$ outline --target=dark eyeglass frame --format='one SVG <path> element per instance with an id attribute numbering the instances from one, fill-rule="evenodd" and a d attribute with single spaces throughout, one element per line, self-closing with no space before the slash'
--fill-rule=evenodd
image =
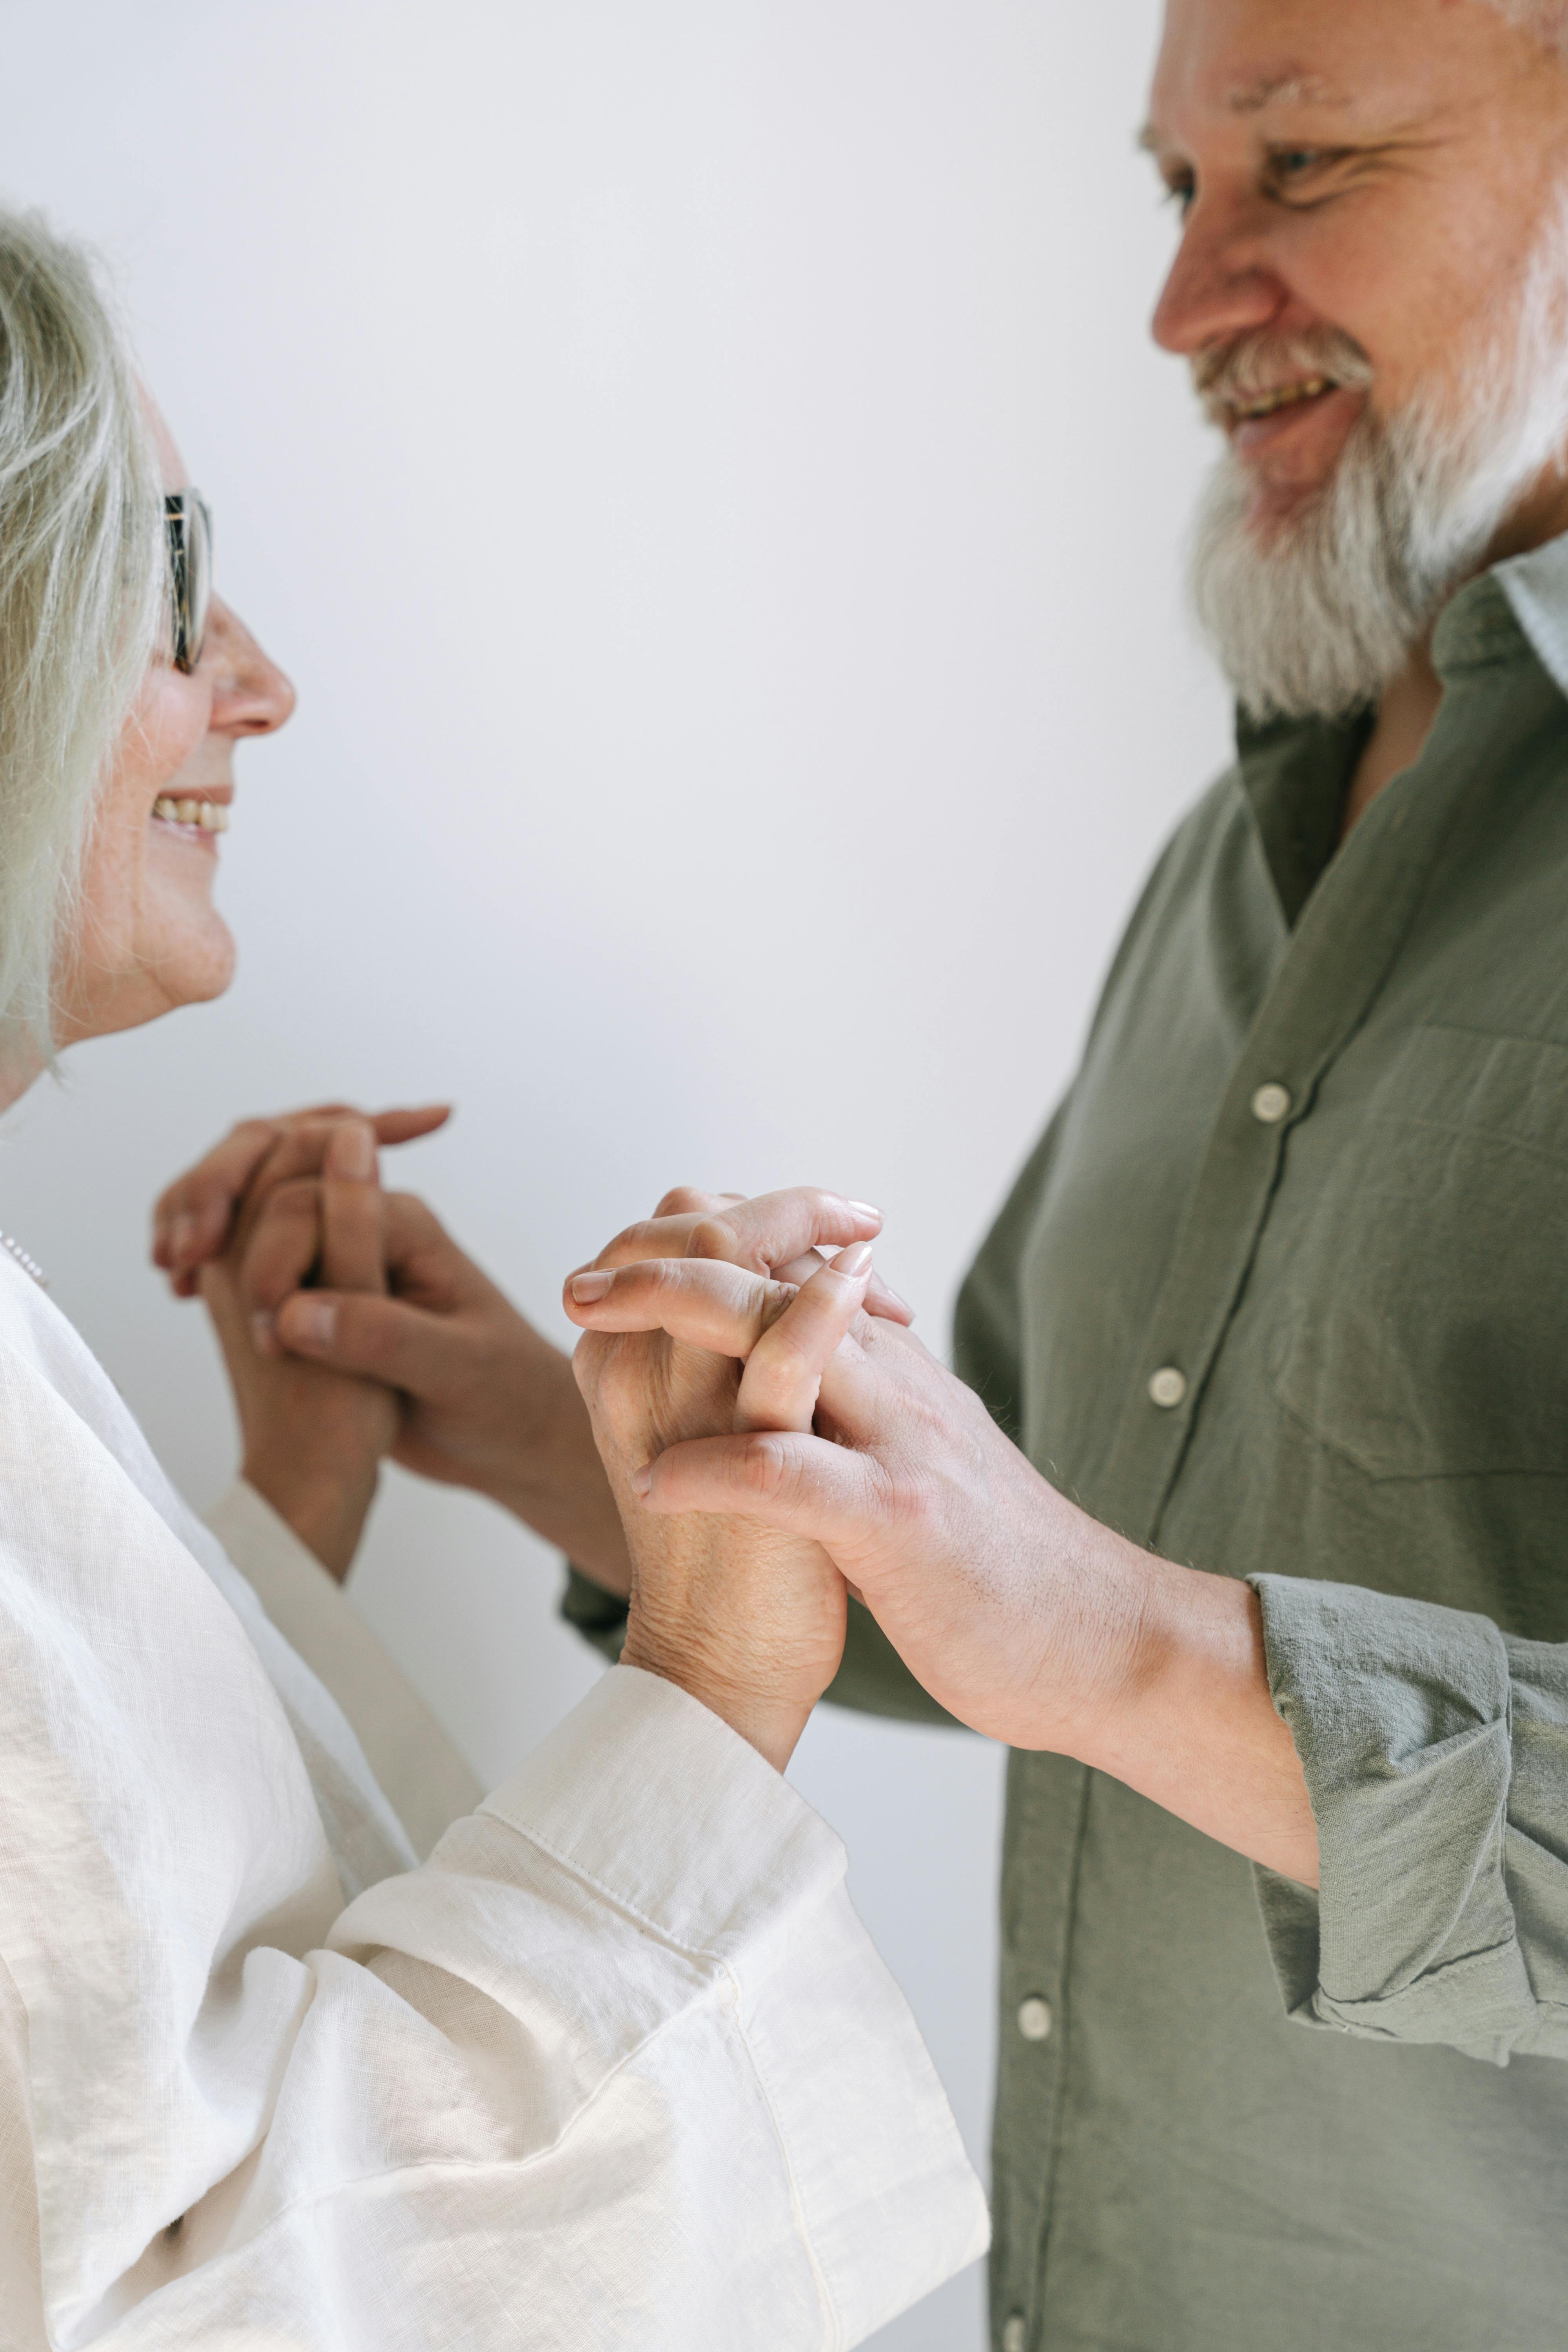
<path id="1" fill-rule="evenodd" d="M 195 668 L 203 650 L 211 596 L 213 523 L 210 509 L 198 489 L 191 488 L 164 495 L 164 521 L 169 560 L 173 665 L 187 674 Z"/>

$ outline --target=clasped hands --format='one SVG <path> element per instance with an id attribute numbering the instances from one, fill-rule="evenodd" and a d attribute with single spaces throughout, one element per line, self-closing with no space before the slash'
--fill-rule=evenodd
<path id="1" fill-rule="evenodd" d="M 376 1148 L 431 1131 L 444 1111 L 362 1114 L 330 1105 L 282 1119 L 247 1122 L 162 1197 L 153 1255 L 184 1296 L 199 1290 L 213 1314 L 240 1406 L 247 1475 L 337 1574 L 346 1573 L 381 1458 L 490 1495 L 630 1601 L 624 1659 L 684 1686 L 782 1769 L 841 1659 L 850 1593 L 870 1611 L 914 1677 L 961 1722 L 1016 1747 L 1055 1749 L 1110 1771 L 1219 1839 L 1304 1881 L 1316 1877 L 1316 1835 L 1289 1736 L 1268 1700 L 1257 1601 L 1247 1586 L 1163 1561 L 1096 1522 L 1052 1487 L 910 1330 L 909 1312 L 872 1271 L 879 1212 L 830 1192 L 799 1190 L 760 1197 L 676 1192 L 565 1282 L 563 1306 L 584 1336 L 571 1362 L 530 1327 L 416 1198 L 380 1191 Z"/>

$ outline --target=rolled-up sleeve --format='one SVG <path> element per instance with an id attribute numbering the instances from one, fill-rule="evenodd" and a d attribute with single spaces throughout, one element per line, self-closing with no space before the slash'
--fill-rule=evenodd
<path id="1" fill-rule="evenodd" d="M 1483 1616 L 1347 1586 L 1264 1575 L 1253 1580 L 1260 1599 L 1271 1694 L 1294 1738 L 1318 1826 L 1321 1866 L 1317 1895 L 1259 1867 L 1256 1877 L 1269 1952 L 1289 2014 L 1300 2023 L 1396 2042 L 1445 2044 L 1500 2065 L 1515 2052 L 1568 2057 L 1568 1648 L 1508 1637 Z"/>

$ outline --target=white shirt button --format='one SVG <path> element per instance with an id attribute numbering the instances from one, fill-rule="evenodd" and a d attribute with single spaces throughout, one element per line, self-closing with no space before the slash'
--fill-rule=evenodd
<path id="1" fill-rule="evenodd" d="M 1052 2029 L 1053 2014 L 1049 2002 L 1040 1996 L 1031 1996 L 1022 2002 L 1017 2013 L 1018 2031 L 1026 2041 L 1037 2042 L 1047 2040 Z"/>
<path id="2" fill-rule="evenodd" d="M 1258 1122 L 1268 1126 L 1276 1125 L 1284 1120 L 1292 1108 L 1292 1097 L 1289 1088 L 1277 1082 L 1271 1082 L 1259 1087 L 1251 1098 L 1251 1113 Z"/>
<path id="3" fill-rule="evenodd" d="M 1026 2352 L 1026 2322 L 1023 2314 L 1014 2313 L 1005 2322 L 1001 2336 L 1001 2352 Z"/>
<path id="4" fill-rule="evenodd" d="M 1188 1384 L 1185 1377 L 1177 1368 L 1166 1366 L 1156 1371 L 1149 1382 L 1149 1394 L 1152 1402 L 1163 1409 L 1171 1410 L 1179 1406 L 1186 1396 Z"/>

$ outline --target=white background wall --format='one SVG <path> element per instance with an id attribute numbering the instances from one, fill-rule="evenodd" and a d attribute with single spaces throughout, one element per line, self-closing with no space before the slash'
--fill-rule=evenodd
<path id="1" fill-rule="evenodd" d="M 143 1264 L 146 1205 L 165 1178 L 237 1114 L 344 1090 L 367 1101 L 455 1097 L 459 1118 L 404 1162 L 468 1244 L 552 1329 L 560 1276 L 675 1180 L 748 1188 L 820 1180 L 885 1203 L 884 1265 L 941 1345 L 955 1280 L 1068 1069 L 1118 922 L 1163 828 L 1224 755 L 1225 704 L 1180 615 L 1178 545 L 1205 451 L 1180 371 L 1148 348 L 1143 327 L 1173 231 L 1132 148 L 1155 29 L 1155 0 L 7 0 L 0 97 L 4 182 L 106 249 L 128 285 L 150 375 L 218 513 L 221 583 L 299 681 L 301 709 L 288 736 L 245 757 L 221 894 L 242 943 L 241 978 L 226 1002 L 75 1055 L 65 1091 L 40 1088 L 0 1140 L 0 1222 L 32 1247 L 193 1497 L 215 1496 L 233 1459 L 230 1418 L 197 1310 L 171 1305 Z M 978 1741 L 825 1716 L 800 1751 L 798 1782 L 849 1840 L 856 1895 L 917 2010 L 977 2155 L 986 2137 L 1000 1757 Z M 504 1772 L 595 1671 L 553 1619 L 554 1561 L 488 1506 L 394 1481 L 380 1506 L 353 1594 L 488 1779 Z M 983 2341 L 977 2273 L 888 2333 L 885 2352 L 970 2352 Z"/>

